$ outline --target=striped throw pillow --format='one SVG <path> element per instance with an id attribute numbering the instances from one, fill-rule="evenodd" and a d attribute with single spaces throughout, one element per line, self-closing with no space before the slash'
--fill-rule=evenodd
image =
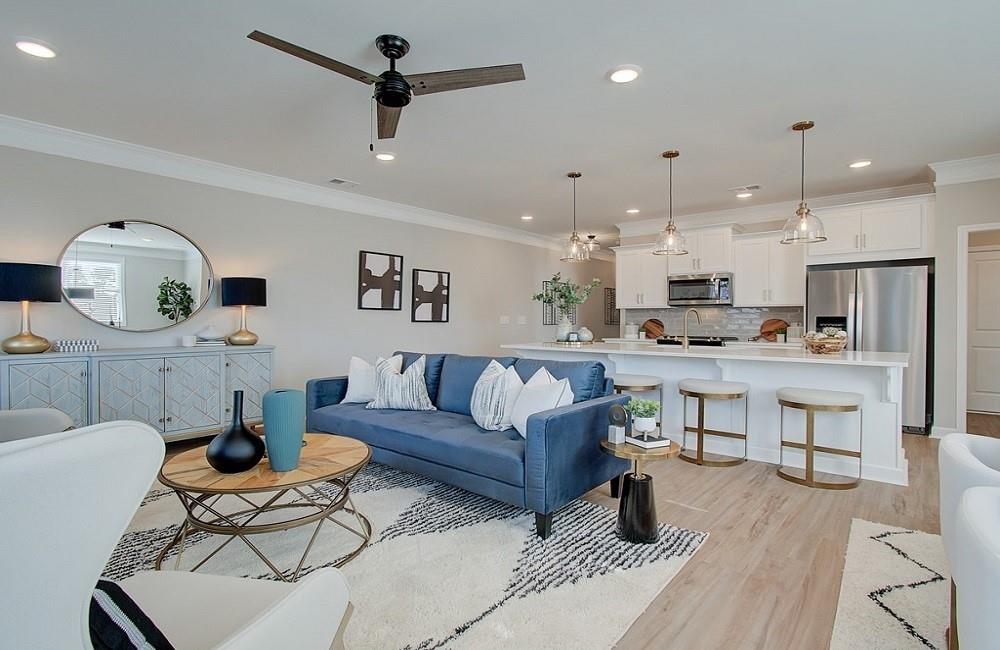
<path id="1" fill-rule="evenodd" d="M 402 373 L 388 360 L 380 359 L 375 366 L 376 382 L 376 395 L 374 400 L 366 405 L 366 409 L 390 409 L 420 411 L 431 411 L 436 409 L 429 399 L 424 376 L 426 357 L 422 355 Z"/>
<path id="2" fill-rule="evenodd" d="M 470 406 L 470 411 L 475 422 L 483 429 L 501 431 L 512 428 L 511 413 L 515 402 L 523 387 L 523 382 L 513 367 L 505 368 L 495 360 L 491 360 L 478 379 L 473 389 Z"/>

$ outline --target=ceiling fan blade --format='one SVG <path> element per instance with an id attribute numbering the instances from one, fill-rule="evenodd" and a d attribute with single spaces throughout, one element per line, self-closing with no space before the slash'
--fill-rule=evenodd
<path id="1" fill-rule="evenodd" d="M 255 30 L 246 36 L 250 39 L 282 51 L 307 61 L 369 85 L 382 79 L 379 75 L 371 74 L 351 66 L 262 32 Z"/>
<path id="2" fill-rule="evenodd" d="M 415 95 L 422 95 L 446 91 L 518 81 L 525 79 L 522 63 L 503 65 L 408 75 L 404 76 L 410 84 Z"/>
<path id="3" fill-rule="evenodd" d="M 377 109 L 378 135 L 378 139 L 389 139 L 394 138 L 402 109 L 401 107 L 394 108 L 388 107 L 378 104 Z"/>

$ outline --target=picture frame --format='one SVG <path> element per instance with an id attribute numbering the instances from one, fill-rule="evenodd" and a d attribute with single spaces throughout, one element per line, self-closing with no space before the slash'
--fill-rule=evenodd
<path id="1" fill-rule="evenodd" d="M 446 271 L 413 268 L 411 276 L 412 280 L 411 289 L 411 322 L 418 323 L 447 323 L 450 319 L 450 272 Z"/>
<path id="2" fill-rule="evenodd" d="M 391 310 L 398 311 L 402 309 L 403 275 L 403 255 L 362 250 L 359 252 L 358 283 L 358 310 Z"/>

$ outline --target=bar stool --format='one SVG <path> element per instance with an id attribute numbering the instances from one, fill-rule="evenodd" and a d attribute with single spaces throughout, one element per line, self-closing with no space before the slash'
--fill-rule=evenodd
<path id="1" fill-rule="evenodd" d="M 614 386 L 614 392 L 618 394 L 625 392 L 642 392 L 657 391 L 659 396 L 660 414 L 662 416 L 663 395 L 662 390 L 663 381 L 660 377 L 646 375 L 624 374 L 617 374 L 613 376 Z"/>
<path id="2" fill-rule="evenodd" d="M 683 397 L 684 423 L 682 452 L 679 457 L 688 462 L 699 465 L 721 467 L 732 466 L 745 462 L 747 454 L 748 399 L 749 385 L 741 382 L 697 379 L 683 379 L 678 384 L 679 392 Z M 743 399 L 745 404 L 743 433 L 705 428 L 705 400 L 737 400 Z M 705 434 L 738 439 L 742 439 L 744 444 L 744 453 L 742 458 L 705 458 L 704 447 Z M 696 398 L 698 402 L 698 427 L 688 427 L 686 403 L 689 397 Z M 685 453 L 687 432 L 696 433 L 698 446 L 695 454 Z"/>
<path id="3" fill-rule="evenodd" d="M 826 489 L 852 489 L 860 483 L 862 465 L 861 454 L 863 439 L 863 418 L 862 411 L 863 395 L 858 393 L 817 389 L 785 387 L 777 390 L 776 395 L 781 408 L 780 425 L 779 467 L 776 473 L 782 478 L 791 482 L 810 487 Z M 815 412 L 859 412 L 859 443 L 858 450 L 854 450 L 815 445 Z M 848 481 L 819 481 L 814 478 L 814 456 L 816 452 L 852 457 L 859 460 L 858 478 Z M 783 434 L 784 408 L 806 410 L 806 443 L 786 441 Z M 783 466 L 783 451 L 785 447 L 805 450 L 805 468 L 803 477 L 792 473 Z"/>

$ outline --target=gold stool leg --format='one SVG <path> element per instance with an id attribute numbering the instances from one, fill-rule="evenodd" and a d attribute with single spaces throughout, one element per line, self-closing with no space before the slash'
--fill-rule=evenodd
<path id="1" fill-rule="evenodd" d="M 810 408 L 806 408 L 806 438 L 805 461 L 805 478 L 807 483 L 811 485 L 815 484 L 814 469 L 814 438 L 815 412 Z"/>
<path id="2" fill-rule="evenodd" d="M 719 467 L 730 467 L 746 462 L 746 438 L 744 433 L 743 437 L 744 441 L 744 456 L 740 458 L 716 454 L 711 454 L 712 458 L 705 458 L 705 435 L 712 435 L 735 437 L 740 437 L 735 432 L 721 431 L 707 428 L 705 419 L 706 397 L 697 395 L 684 395 L 684 444 L 679 458 L 687 462 L 702 466 Z M 686 400 L 688 396 L 696 398 L 698 402 L 698 423 L 696 427 L 688 427 L 686 413 Z M 698 446 L 697 451 L 693 454 L 686 452 L 686 434 L 690 428 L 695 432 Z M 746 421 L 744 429 L 746 431 Z"/>
<path id="3" fill-rule="evenodd" d="M 783 450 L 786 445 L 783 434 L 783 415 L 784 409 L 783 404 L 781 408 L 779 455 L 779 466 L 776 473 L 782 478 L 791 482 L 808 487 L 835 490 L 844 490 L 853 488 L 858 486 L 860 482 L 860 473 L 861 455 L 860 448 L 856 453 L 850 450 L 836 449 L 821 446 L 819 450 L 828 453 L 852 456 L 856 455 L 859 459 L 859 478 L 847 481 L 823 481 L 815 479 L 814 455 L 816 451 L 815 438 L 815 409 L 807 406 L 806 410 L 806 439 L 804 444 L 798 443 L 786 443 L 792 446 L 803 450 L 805 457 L 805 466 L 803 476 L 799 476 L 786 469 L 783 464 Z"/>
<path id="4" fill-rule="evenodd" d="M 704 462 L 704 443 L 705 421 L 705 401 L 703 397 L 698 397 L 698 421 L 697 442 L 698 446 L 697 451 L 697 464 L 701 466 Z"/>

